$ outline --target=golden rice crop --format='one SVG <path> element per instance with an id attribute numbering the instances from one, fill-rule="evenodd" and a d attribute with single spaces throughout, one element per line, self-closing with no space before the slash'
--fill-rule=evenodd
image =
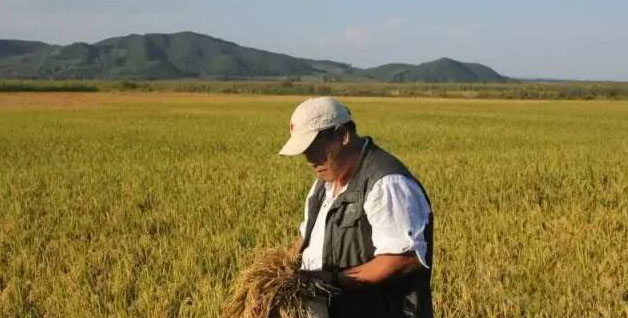
<path id="1" fill-rule="evenodd" d="M 297 237 L 305 198 L 314 176 L 301 158 L 279 158 L 276 153 L 289 134 L 288 122 L 293 109 L 304 97 L 278 96 L 231 96 L 161 92 L 148 93 L 0 93 L 0 317 L 219 317 L 239 274 L 259 259 L 259 250 L 288 245 Z M 378 144 L 398 156 L 422 181 L 431 197 L 435 217 L 434 238 L 433 297 L 436 317 L 628 317 L 628 128 L 628 101 L 547 101 L 375 98 L 342 98 L 355 116 L 359 132 L 373 137 Z"/>

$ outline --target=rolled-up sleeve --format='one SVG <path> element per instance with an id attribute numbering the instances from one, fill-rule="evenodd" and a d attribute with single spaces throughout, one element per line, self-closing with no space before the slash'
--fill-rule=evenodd
<path id="1" fill-rule="evenodd" d="M 386 254 L 399 254 L 414 251 L 424 267 L 429 268 L 426 261 L 427 245 L 424 234 L 429 220 L 430 207 L 422 190 L 415 180 L 399 174 L 386 175 L 376 182 L 367 195 L 364 205 L 364 209 L 372 229 L 372 238 L 375 249 L 375 255 Z"/>

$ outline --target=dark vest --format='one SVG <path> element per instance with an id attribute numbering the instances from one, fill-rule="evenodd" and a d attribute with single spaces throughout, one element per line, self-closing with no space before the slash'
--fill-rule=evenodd
<path id="1" fill-rule="evenodd" d="M 362 153 L 356 171 L 349 181 L 346 190 L 335 199 L 326 218 L 323 252 L 323 270 L 336 272 L 363 264 L 374 258 L 374 247 L 371 234 L 372 229 L 363 208 L 365 199 L 375 182 L 387 175 L 400 174 L 416 180 L 423 191 L 428 202 L 430 201 L 422 185 L 400 161 L 373 143 L 368 136 L 369 141 Z M 329 306 L 330 318 L 371 317 L 393 318 L 400 317 L 432 317 L 432 307 L 430 285 L 432 261 L 432 250 L 433 240 L 432 236 L 433 216 L 430 212 L 429 221 L 424 233 L 427 246 L 426 260 L 430 269 L 421 268 L 406 275 L 375 286 L 371 286 L 355 291 L 347 291 L 330 299 Z M 324 184 L 320 179 L 315 186 L 314 193 L 308 202 L 308 220 L 301 252 L 308 246 L 312 230 L 325 195 Z"/>

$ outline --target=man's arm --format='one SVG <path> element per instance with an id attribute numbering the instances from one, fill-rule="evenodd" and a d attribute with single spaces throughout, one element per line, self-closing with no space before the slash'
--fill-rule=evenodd
<path id="1" fill-rule="evenodd" d="M 388 175 L 377 181 L 367 196 L 364 208 L 372 228 L 372 237 L 375 248 L 375 257 L 369 262 L 346 270 L 338 276 L 338 280 L 343 287 L 377 284 L 397 276 L 401 276 L 406 273 L 413 270 L 426 270 L 428 266 L 425 261 L 426 245 L 424 234 L 424 229 L 428 226 L 430 207 L 421 188 L 414 180 L 402 175 Z"/>
<path id="2" fill-rule="evenodd" d="M 361 265 L 348 269 L 340 273 L 338 278 L 338 282 L 341 287 L 350 289 L 367 285 L 371 285 L 381 283 L 389 279 L 400 276 L 414 270 L 422 268 L 421 264 L 414 251 L 402 254 L 396 255 L 389 254 L 385 255 L 378 255 L 370 261 Z"/>

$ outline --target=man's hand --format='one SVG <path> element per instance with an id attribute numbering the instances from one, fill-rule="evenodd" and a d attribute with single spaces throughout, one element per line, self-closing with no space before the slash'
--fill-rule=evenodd
<path id="1" fill-rule="evenodd" d="M 304 270 L 300 270 L 298 275 L 303 282 L 312 282 L 316 281 L 321 282 L 327 284 L 333 285 L 337 283 L 337 280 L 334 273 L 326 271 L 318 270 L 312 271 Z"/>
<path id="2" fill-rule="evenodd" d="M 342 291 L 338 286 L 338 281 L 336 273 L 325 271 L 311 271 L 301 270 L 297 274 L 300 282 L 305 289 L 307 294 L 312 297 L 317 296 L 328 296 L 332 294 L 340 293 Z"/>

